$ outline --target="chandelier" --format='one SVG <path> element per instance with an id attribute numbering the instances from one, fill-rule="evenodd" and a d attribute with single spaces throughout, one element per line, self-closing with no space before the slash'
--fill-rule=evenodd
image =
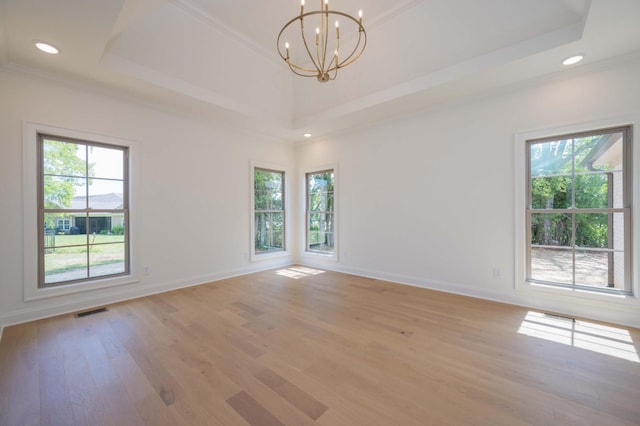
<path id="1" fill-rule="evenodd" d="M 320 0 L 320 10 L 308 12 L 304 12 L 305 0 L 301 0 L 300 14 L 286 23 L 280 31 L 277 41 L 278 53 L 295 74 L 306 77 L 316 77 L 319 82 L 325 82 L 336 79 L 338 69 L 346 67 L 360 57 L 366 45 L 366 33 L 362 23 L 362 10 L 360 10 L 357 19 L 345 13 L 329 10 L 328 0 Z M 357 36 L 348 37 L 350 42 L 345 55 L 341 45 L 339 18 L 345 18 L 350 30 L 357 30 Z M 294 58 L 289 55 L 295 48 L 286 40 L 285 35 L 294 35 L 300 37 L 301 42 Z M 329 32 L 330 20 L 335 19 L 335 29 Z M 315 28 L 315 34 L 306 28 Z M 299 25 L 299 31 L 295 30 Z"/>

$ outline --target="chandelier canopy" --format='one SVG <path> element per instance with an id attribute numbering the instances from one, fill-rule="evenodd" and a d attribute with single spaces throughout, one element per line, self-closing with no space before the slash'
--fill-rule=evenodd
<path id="1" fill-rule="evenodd" d="M 320 10 L 305 12 L 305 0 L 301 0 L 300 14 L 286 23 L 280 31 L 277 41 L 278 53 L 295 74 L 306 77 L 316 77 L 319 82 L 325 82 L 336 79 L 338 69 L 346 67 L 360 57 L 366 47 L 366 33 L 362 23 L 362 10 L 359 11 L 357 19 L 343 12 L 329 10 L 328 0 L 320 0 Z M 348 29 L 354 32 L 347 37 L 348 43 L 347 50 L 342 50 L 340 32 L 340 19 L 348 24 Z M 294 52 L 294 44 L 290 44 L 287 37 L 299 37 L 299 44 Z M 330 21 L 335 19 L 334 30 L 329 31 Z M 291 53 L 295 53 L 292 58 Z M 315 33 L 312 32 L 315 27 Z"/>

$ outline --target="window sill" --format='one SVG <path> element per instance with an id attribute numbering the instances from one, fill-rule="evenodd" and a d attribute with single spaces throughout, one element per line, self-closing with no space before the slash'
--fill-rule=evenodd
<path id="1" fill-rule="evenodd" d="M 287 257 L 291 255 L 290 251 L 287 250 L 277 251 L 261 253 L 251 253 L 251 262 L 258 262 L 276 259 Z"/>
<path id="2" fill-rule="evenodd" d="M 124 285 L 138 283 L 139 279 L 132 275 L 123 276 L 103 279 L 64 285 L 53 287 L 41 288 L 25 286 L 24 301 L 31 301 L 55 297 L 70 295 L 84 292 Z"/>
<path id="3" fill-rule="evenodd" d="M 629 293 L 614 293 L 598 291 L 596 290 L 592 291 L 588 289 L 564 287 L 540 283 L 522 282 L 515 290 L 524 293 L 575 298 L 579 298 L 584 300 L 621 304 L 629 303 L 638 300 L 637 296 Z"/>

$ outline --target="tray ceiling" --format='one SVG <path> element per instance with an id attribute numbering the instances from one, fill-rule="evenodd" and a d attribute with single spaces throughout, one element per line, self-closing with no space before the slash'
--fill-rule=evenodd
<path id="1" fill-rule="evenodd" d="M 579 51 L 587 57 L 581 67 L 640 51 L 640 3 L 636 0 L 441 0 L 329 0 L 330 8 L 354 14 L 362 8 L 368 36 L 367 50 L 357 62 L 340 71 L 337 80 L 324 84 L 292 75 L 277 54 L 275 42 L 280 27 L 300 11 L 298 0 L 273 2 L 225 0 L 0 0 L 0 64 L 5 67 L 55 76 L 134 96 L 140 100 L 204 118 L 213 117 L 282 139 L 295 140 L 306 130 L 318 135 L 404 113 L 429 108 L 484 91 L 566 71 L 559 61 Z M 61 49 L 56 57 L 42 54 L 31 44 L 37 39 L 49 41 Z M 316 9 L 320 1 L 307 0 L 307 10 Z"/>

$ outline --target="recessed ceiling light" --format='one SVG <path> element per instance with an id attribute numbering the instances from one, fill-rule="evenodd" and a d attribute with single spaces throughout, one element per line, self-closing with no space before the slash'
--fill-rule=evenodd
<path id="1" fill-rule="evenodd" d="M 310 133 L 306 133 L 302 135 L 306 138 L 309 138 L 313 135 Z"/>
<path id="2" fill-rule="evenodd" d="M 47 53 L 52 54 L 57 54 L 59 53 L 59 49 L 52 45 L 48 43 L 40 41 L 34 41 L 35 46 L 40 50 Z"/>
<path id="3" fill-rule="evenodd" d="M 577 63 L 583 60 L 584 59 L 584 55 L 580 54 L 569 57 L 562 62 L 563 65 L 572 65 Z"/>

